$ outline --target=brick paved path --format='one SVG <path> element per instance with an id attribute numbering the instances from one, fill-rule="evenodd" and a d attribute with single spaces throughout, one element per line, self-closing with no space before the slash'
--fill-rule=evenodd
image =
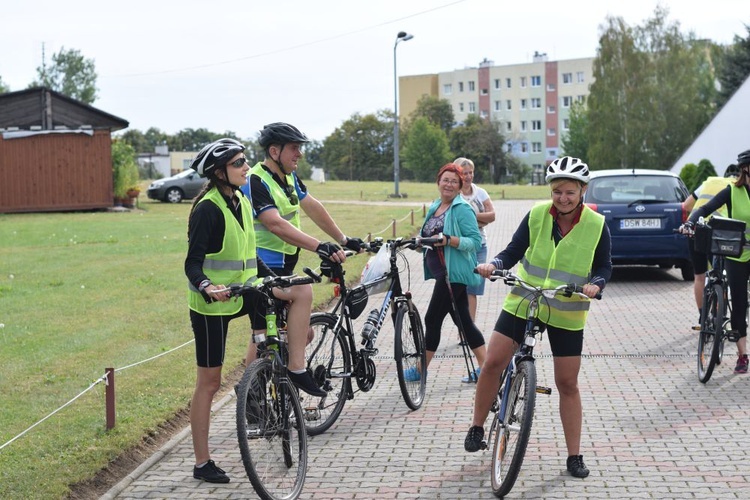
<path id="1" fill-rule="evenodd" d="M 691 284 L 680 279 L 679 270 L 617 268 L 603 300 L 593 305 L 586 330 L 583 365 L 580 380 L 584 409 L 582 452 L 592 474 L 585 480 L 571 478 L 565 471 L 565 447 L 557 411 L 557 394 L 538 396 L 534 425 L 522 472 L 509 498 L 653 498 L 666 499 L 750 497 L 744 451 L 748 446 L 750 377 L 731 374 L 736 358 L 735 346 L 727 343 L 725 363 L 719 366 L 707 386 L 698 382 L 695 370 L 696 338 L 689 328 L 696 319 Z M 410 412 L 401 398 L 392 357 L 392 327 L 386 327 L 378 339 L 380 353 L 376 360 L 378 377 L 370 393 L 357 393 L 329 432 L 310 439 L 308 472 L 302 499 L 384 499 L 388 498 L 441 499 L 493 498 L 489 481 L 490 453 L 466 454 L 462 444 L 471 419 L 475 385 L 460 383 L 465 370 L 455 328 L 447 320 L 441 345 L 430 367 L 426 401 L 420 411 Z M 235 437 L 234 400 L 230 395 L 215 405 L 210 441 L 213 459 L 233 477 L 229 485 L 212 485 L 192 480 L 193 454 L 188 428 L 103 497 L 120 499 L 255 498 L 255 493 L 244 473 Z M 532 203 L 527 201 L 495 201 L 498 220 L 488 227 L 491 256 L 504 246 Z M 488 338 L 505 292 L 505 284 L 488 282 L 485 296 L 480 297 L 477 324 Z M 425 312 L 433 282 L 424 282 L 417 253 L 410 252 L 412 289 L 421 312 Z M 554 387 L 547 339 L 537 348 L 539 384 Z"/>

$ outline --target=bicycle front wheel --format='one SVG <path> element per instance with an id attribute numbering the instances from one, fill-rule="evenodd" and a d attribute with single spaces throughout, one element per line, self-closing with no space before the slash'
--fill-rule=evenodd
<path id="1" fill-rule="evenodd" d="M 405 302 L 401 302 L 397 307 L 395 322 L 394 352 L 400 389 L 405 402 L 410 409 L 415 410 L 420 408 L 424 400 L 426 385 L 426 356 L 423 323 L 415 305 L 409 305 Z"/>
<path id="2" fill-rule="evenodd" d="M 502 498 L 510 492 L 516 481 L 522 465 L 528 443 L 532 425 L 536 393 L 536 369 L 533 361 L 527 360 L 519 363 L 511 380 L 507 403 L 504 415 L 498 414 L 498 422 L 490 445 L 493 451 L 491 484 L 495 496 Z"/>
<path id="3" fill-rule="evenodd" d="M 281 367 L 284 376 L 280 376 L 271 359 L 259 358 L 248 366 L 239 385 L 236 416 L 238 441 L 245 471 L 259 497 L 266 500 L 290 500 L 298 498 L 303 488 L 307 467 L 307 440 L 302 412 L 296 391 L 286 376 L 286 370 Z"/>
<path id="4" fill-rule="evenodd" d="M 722 287 L 717 283 L 706 288 L 704 293 L 698 346 L 697 361 L 698 377 L 701 383 L 705 383 L 709 380 L 720 357 L 721 344 L 723 337 L 722 332 L 724 320 L 725 305 Z"/>
<path id="5" fill-rule="evenodd" d="M 310 326 L 313 332 L 313 339 L 307 344 L 305 353 L 306 365 L 311 372 L 316 383 L 327 392 L 327 396 L 320 398 L 305 394 L 302 401 L 306 430 L 309 436 L 319 435 L 329 429 L 339 416 L 350 394 L 351 357 L 345 332 L 341 330 L 333 330 L 336 323 L 336 317 L 326 313 L 316 313 L 311 316 Z"/>

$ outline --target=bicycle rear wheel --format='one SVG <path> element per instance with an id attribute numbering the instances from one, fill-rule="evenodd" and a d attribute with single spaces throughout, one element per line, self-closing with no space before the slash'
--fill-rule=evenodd
<path id="1" fill-rule="evenodd" d="M 312 341 L 307 345 L 305 353 L 306 365 L 311 372 L 316 383 L 328 392 L 327 396 L 320 398 L 306 394 L 302 395 L 302 405 L 305 417 L 305 425 L 308 435 L 312 436 L 321 434 L 330 428 L 340 415 L 351 392 L 350 385 L 351 381 L 350 377 L 352 361 L 345 332 L 341 330 L 335 331 L 336 317 L 326 313 L 316 313 L 311 316 L 310 326 L 314 334 Z"/>
<path id="2" fill-rule="evenodd" d="M 238 441 L 245 470 L 257 494 L 265 500 L 290 500 L 298 498 L 303 488 L 307 467 L 307 441 L 302 412 L 295 389 L 286 376 L 280 377 L 274 370 L 274 362 L 267 358 L 259 358 L 248 366 L 239 385 L 236 416 Z"/>
<path id="3" fill-rule="evenodd" d="M 426 358 L 424 332 L 422 320 L 415 305 L 409 305 L 405 302 L 400 302 L 397 308 L 395 319 L 394 353 L 400 389 L 405 402 L 410 409 L 415 410 L 420 408 L 424 400 L 426 385 Z M 418 379 L 413 375 L 418 373 Z"/>
<path id="4" fill-rule="evenodd" d="M 495 432 L 491 434 L 493 440 L 490 445 L 493 449 L 491 482 L 493 491 L 496 497 L 502 497 L 510 492 L 519 474 L 524 458 L 529 439 L 534 413 L 536 390 L 536 369 L 533 361 L 527 360 L 519 363 L 516 367 L 516 371 L 512 378 L 504 417 L 498 414 L 499 420 Z"/>
<path id="5" fill-rule="evenodd" d="M 723 329 L 725 306 L 723 290 L 719 284 L 714 284 L 705 289 L 703 300 L 703 306 L 701 314 L 701 328 L 699 336 L 697 359 L 698 379 L 704 384 L 709 380 L 720 357 L 721 344 L 723 339 L 722 329 Z"/>

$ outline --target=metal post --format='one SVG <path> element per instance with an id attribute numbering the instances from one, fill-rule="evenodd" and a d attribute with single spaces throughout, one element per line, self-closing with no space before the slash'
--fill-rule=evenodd
<path id="1" fill-rule="evenodd" d="M 394 197 L 400 198 L 399 187 L 399 125 L 398 102 L 398 90 L 397 67 L 397 46 L 400 41 L 407 41 L 413 38 L 413 36 L 402 31 L 397 34 L 397 36 L 393 50 L 394 78 L 394 136 L 393 140 L 394 152 L 394 188 L 395 190 Z"/>
<path id="2" fill-rule="evenodd" d="M 106 430 L 112 430 L 115 426 L 115 373 L 114 368 L 105 368 L 106 378 L 105 402 L 106 412 Z"/>

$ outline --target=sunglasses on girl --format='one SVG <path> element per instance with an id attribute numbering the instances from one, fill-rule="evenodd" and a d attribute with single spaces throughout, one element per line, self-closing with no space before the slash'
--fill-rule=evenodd
<path id="1" fill-rule="evenodd" d="M 246 157 L 242 157 L 228 164 L 231 166 L 235 168 L 239 168 L 243 167 L 246 162 L 247 164 L 247 159 Z"/>

